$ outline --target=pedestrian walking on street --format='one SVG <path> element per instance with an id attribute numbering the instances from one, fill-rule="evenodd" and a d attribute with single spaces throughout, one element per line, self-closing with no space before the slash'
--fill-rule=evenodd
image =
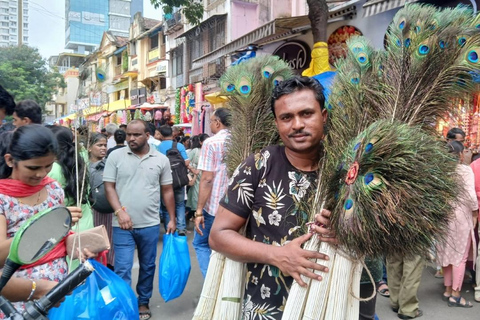
<path id="1" fill-rule="evenodd" d="M 140 319 L 149 319 L 151 315 L 149 301 L 152 295 L 154 275 L 156 267 L 157 243 L 159 239 L 159 223 L 160 194 L 171 217 L 167 227 L 167 233 L 172 233 L 176 230 L 174 197 L 172 185 L 172 176 L 168 158 L 160 153 L 148 144 L 149 133 L 146 122 L 139 120 L 132 120 L 127 127 L 127 138 L 128 146 L 117 150 L 108 157 L 105 167 L 103 179 L 108 200 L 114 210 L 113 229 L 113 244 L 115 252 L 115 273 L 130 285 L 135 247 L 138 251 L 139 276 L 136 288 L 138 296 L 139 312 Z"/>
<path id="2" fill-rule="evenodd" d="M 458 141 L 451 141 L 447 145 L 450 153 L 455 154 L 458 158 L 457 170 L 458 178 L 462 182 L 464 193 L 459 194 L 458 200 L 455 207 L 455 215 L 451 220 L 449 224 L 449 231 L 446 239 L 437 245 L 437 258 L 439 263 L 443 268 L 445 291 L 442 296 L 443 300 L 447 301 L 449 306 L 469 308 L 473 306 L 471 302 L 464 299 L 461 295 L 462 284 L 464 279 L 466 263 L 471 247 L 476 255 L 476 247 L 474 237 L 474 221 L 478 215 L 478 202 L 475 190 L 475 180 L 473 172 L 469 166 L 462 164 L 464 155 L 464 148 L 462 143 Z"/>
<path id="3" fill-rule="evenodd" d="M 203 142 L 197 168 L 202 172 L 200 182 L 199 191 L 195 216 L 195 231 L 193 244 L 202 274 L 205 278 L 208 267 L 211 251 L 209 244 L 209 234 L 221 199 L 224 195 L 226 190 L 228 181 L 226 165 L 224 159 L 226 148 L 226 143 L 230 135 L 229 127 L 231 126 L 231 115 L 229 110 L 224 108 L 219 108 L 215 110 L 210 119 L 210 128 L 214 135 Z"/>

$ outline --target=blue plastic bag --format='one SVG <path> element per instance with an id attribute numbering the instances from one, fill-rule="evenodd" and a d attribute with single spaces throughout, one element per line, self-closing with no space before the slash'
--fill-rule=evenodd
<path id="1" fill-rule="evenodd" d="M 163 250 L 160 258 L 159 277 L 159 290 L 163 299 L 167 302 L 176 298 L 182 294 L 187 283 L 191 267 L 190 257 L 188 248 L 187 237 L 185 236 L 180 236 L 177 233 L 173 234 L 165 234 L 163 237 Z"/>
<path id="2" fill-rule="evenodd" d="M 94 320 L 104 320 L 108 319 L 125 320 L 138 319 L 139 315 L 138 308 L 138 302 L 136 296 L 128 284 L 124 281 L 112 271 L 93 259 L 88 261 L 94 266 L 95 270 L 86 280 L 85 283 L 75 289 L 72 294 L 66 297 L 65 301 L 61 303 L 60 307 L 51 309 L 48 315 L 49 320 L 89 319 Z"/>

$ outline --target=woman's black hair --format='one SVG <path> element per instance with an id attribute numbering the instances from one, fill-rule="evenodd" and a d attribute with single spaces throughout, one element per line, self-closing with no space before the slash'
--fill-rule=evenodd
<path id="1" fill-rule="evenodd" d="M 2 178 L 7 177 L 11 175 L 11 168 L 6 165 L 4 157 L 11 142 L 13 134 L 13 131 L 9 131 L 7 132 L 3 132 L 0 136 L 0 175 Z"/>
<path id="2" fill-rule="evenodd" d="M 464 146 L 461 142 L 457 141 L 454 140 L 447 143 L 447 148 L 449 153 L 452 153 L 457 155 L 461 154 L 464 150 Z"/>
<path id="3" fill-rule="evenodd" d="M 201 148 L 200 140 L 200 136 L 198 135 L 196 135 L 191 138 L 191 149 L 200 148 Z"/>
<path id="4" fill-rule="evenodd" d="M 225 108 L 217 108 L 219 109 L 215 109 L 215 110 L 213 113 L 214 116 L 219 119 L 219 120 L 225 127 L 229 128 L 231 125 L 231 113 L 229 109 Z"/>
<path id="5" fill-rule="evenodd" d="M 199 136 L 201 144 L 202 143 L 208 138 L 209 138 L 209 135 L 205 133 L 203 134 L 202 134 Z"/>
<path id="6" fill-rule="evenodd" d="M 89 146 L 93 146 L 95 144 L 100 140 L 103 139 L 107 140 L 107 138 L 104 134 L 100 133 L 94 133 L 90 135 L 89 144 Z"/>
<path id="7" fill-rule="evenodd" d="M 58 152 L 58 144 L 51 130 L 40 125 L 36 124 L 33 124 L 20 127 L 14 131 L 9 145 L 7 148 L 6 154 L 10 154 L 14 161 L 18 162 L 46 156 L 52 154 L 57 156 Z M 10 177 L 13 169 L 7 166 L 5 159 L 1 156 L 0 163 L 0 170 L 1 174 L 0 178 L 3 179 Z"/>
<path id="8" fill-rule="evenodd" d="M 73 135 L 72 131 L 65 127 L 59 126 L 55 126 L 50 129 L 55 136 L 59 146 L 59 151 L 56 162 L 60 165 L 64 179 L 65 179 L 66 183 L 64 190 L 66 197 L 76 200 L 77 192 L 76 162 L 75 157 L 75 146 L 73 140 Z M 86 170 L 86 166 L 83 157 L 79 154 L 77 155 L 78 163 L 78 178 L 86 184 L 83 187 L 82 203 L 86 203 L 87 198 L 86 195 L 89 189 L 88 182 L 88 176 L 85 175 L 85 179 L 83 181 L 84 174 L 84 170 Z M 82 188 L 81 184 L 79 188 Z"/>

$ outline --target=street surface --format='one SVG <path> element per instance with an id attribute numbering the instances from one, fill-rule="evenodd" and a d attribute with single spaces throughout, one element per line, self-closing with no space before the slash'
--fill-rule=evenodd
<path id="1" fill-rule="evenodd" d="M 181 297 L 165 303 L 161 297 L 158 290 L 158 262 L 154 286 L 153 295 L 150 302 L 150 306 L 152 313 L 152 320 L 191 320 L 194 311 L 200 295 L 203 282 L 203 277 L 199 269 L 194 250 L 191 244 L 193 239 L 193 225 L 190 221 L 189 229 L 190 233 L 188 234 L 191 263 L 192 267 L 187 286 Z M 431 320 L 470 319 L 480 319 L 480 303 L 473 302 L 473 290 L 470 284 L 463 284 L 463 296 L 474 304 L 473 308 L 468 309 L 462 308 L 448 307 L 447 303 L 441 300 L 441 296 L 443 292 L 443 279 L 438 279 L 434 278 L 435 270 L 429 266 L 424 269 L 422 280 L 418 294 L 420 301 L 420 309 L 422 309 L 425 315 L 419 319 Z M 378 295 L 376 307 L 378 316 L 380 320 L 393 320 L 399 318 L 390 310 L 389 299 Z M 133 288 L 135 288 L 138 272 L 138 264 L 135 262 L 132 278 Z M 162 247 L 162 241 L 159 241 L 157 262 L 159 260 Z"/>

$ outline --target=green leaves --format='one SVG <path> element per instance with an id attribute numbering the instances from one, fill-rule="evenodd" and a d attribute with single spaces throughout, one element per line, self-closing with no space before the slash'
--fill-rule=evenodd
<path id="1" fill-rule="evenodd" d="M 149 0 L 155 8 L 161 7 L 165 14 L 172 14 L 175 8 L 180 8 L 188 22 L 194 25 L 198 25 L 200 23 L 203 16 L 204 9 L 203 4 L 200 0 L 200 2 L 188 0 Z"/>
<path id="2" fill-rule="evenodd" d="M 0 47 L 0 85 L 4 87 L 14 98 L 16 102 L 27 99 L 35 100 L 43 109 L 46 103 L 51 100 L 52 96 L 56 91 L 58 87 L 66 87 L 63 77 L 56 71 L 49 71 L 47 68 L 46 60 L 42 58 L 37 49 L 26 46 L 16 47 L 18 46 Z"/>

